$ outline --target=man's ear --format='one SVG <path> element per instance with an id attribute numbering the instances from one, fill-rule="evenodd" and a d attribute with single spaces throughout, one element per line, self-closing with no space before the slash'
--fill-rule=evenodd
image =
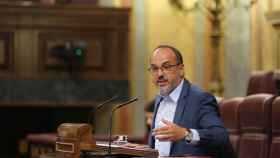
<path id="1" fill-rule="evenodd" d="M 184 64 L 180 64 L 179 66 L 180 70 L 180 76 L 184 77 Z"/>

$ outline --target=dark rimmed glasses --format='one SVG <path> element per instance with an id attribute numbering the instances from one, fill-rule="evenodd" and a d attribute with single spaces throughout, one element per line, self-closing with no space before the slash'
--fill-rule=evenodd
<path id="1" fill-rule="evenodd" d="M 154 74 L 156 73 L 160 70 L 163 72 L 168 72 L 172 70 L 172 68 L 177 66 L 181 64 L 178 63 L 176 64 L 164 64 L 159 67 L 155 66 L 152 66 L 148 68 L 148 71 Z"/>

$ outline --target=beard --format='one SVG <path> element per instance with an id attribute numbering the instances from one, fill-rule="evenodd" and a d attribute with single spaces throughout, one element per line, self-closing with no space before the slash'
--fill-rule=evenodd
<path id="1" fill-rule="evenodd" d="M 175 88 L 176 87 L 174 87 L 169 84 L 163 87 L 160 87 L 160 95 L 165 96 L 169 95 Z"/>
<path id="2" fill-rule="evenodd" d="M 169 79 L 165 76 L 161 75 L 163 76 L 159 76 L 156 83 L 157 83 L 158 88 L 159 86 L 160 95 L 165 96 L 169 95 L 179 84 L 180 82 L 180 80 L 174 79 Z"/>
<path id="3" fill-rule="evenodd" d="M 163 76 L 159 76 L 156 82 L 157 86 L 158 86 L 160 91 L 160 95 L 161 95 L 165 96 L 169 94 L 170 90 L 170 84 L 168 78 L 162 75 Z"/>

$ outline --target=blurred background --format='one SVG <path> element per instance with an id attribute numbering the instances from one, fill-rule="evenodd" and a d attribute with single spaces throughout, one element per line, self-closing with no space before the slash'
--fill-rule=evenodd
<path id="1" fill-rule="evenodd" d="M 257 71 L 277 71 L 280 67 L 279 37 L 280 33 L 280 2 L 275 0 L 130 0 L 0 0 L 0 120 L 3 127 L 0 131 L 3 138 L 0 154 L 14 157 L 29 151 L 26 136 L 31 133 L 55 133 L 58 125 L 64 122 L 88 122 L 94 124 L 94 133 L 107 135 L 110 109 L 115 105 L 131 97 L 138 97 L 139 101 L 118 110 L 114 116 L 113 133 L 137 136 L 143 136 L 146 131 L 144 108 L 146 104 L 154 98 L 157 93 L 156 87 L 152 84 L 150 75 L 147 69 L 149 65 L 148 59 L 154 48 L 161 44 L 168 44 L 177 48 L 182 52 L 185 64 L 185 77 L 193 83 L 214 94 L 218 97 L 227 98 L 246 95 L 250 75 Z M 121 96 L 94 114 L 89 113 L 93 108 L 103 101 L 115 95 Z"/>

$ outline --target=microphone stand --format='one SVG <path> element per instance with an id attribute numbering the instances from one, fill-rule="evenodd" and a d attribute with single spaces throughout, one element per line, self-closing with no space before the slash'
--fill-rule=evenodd
<path id="1" fill-rule="evenodd" d="M 109 140 L 108 145 L 108 155 L 111 155 L 111 149 L 112 135 L 112 123 L 113 121 L 112 120 L 114 112 L 116 109 L 117 108 L 113 108 L 113 110 L 111 111 L 109 123 L 109 137 L 108 142 Z"/>
<path id="2" fill-rule="evenodd" d="M 109 130 L 108 150 L 108 155 L 111 155 L 112 154 L 111 151 L 112 135 L 112 124 L 113 120 L 112 122 L 114 112 L 118 109 L 121 108 L 121 107 L 136 101 L 139 99 L 137 98 L 133 98 L 123 103 L 118 105 L 113 108 L 110 115 Z"/>
<path id="3" fill-rule="evenodd" d="M 95 112 L 100 109 L 105 105 L 117 99 L 119 96 L 120 95 L 116 94 L 115 95 L 107 100 L 106 100 L 103 102 L 97 105 L 97 107 L 93 107 L 89 114 L 88 119 L 88 124 L 94 120 L 95 120 Z"/>

